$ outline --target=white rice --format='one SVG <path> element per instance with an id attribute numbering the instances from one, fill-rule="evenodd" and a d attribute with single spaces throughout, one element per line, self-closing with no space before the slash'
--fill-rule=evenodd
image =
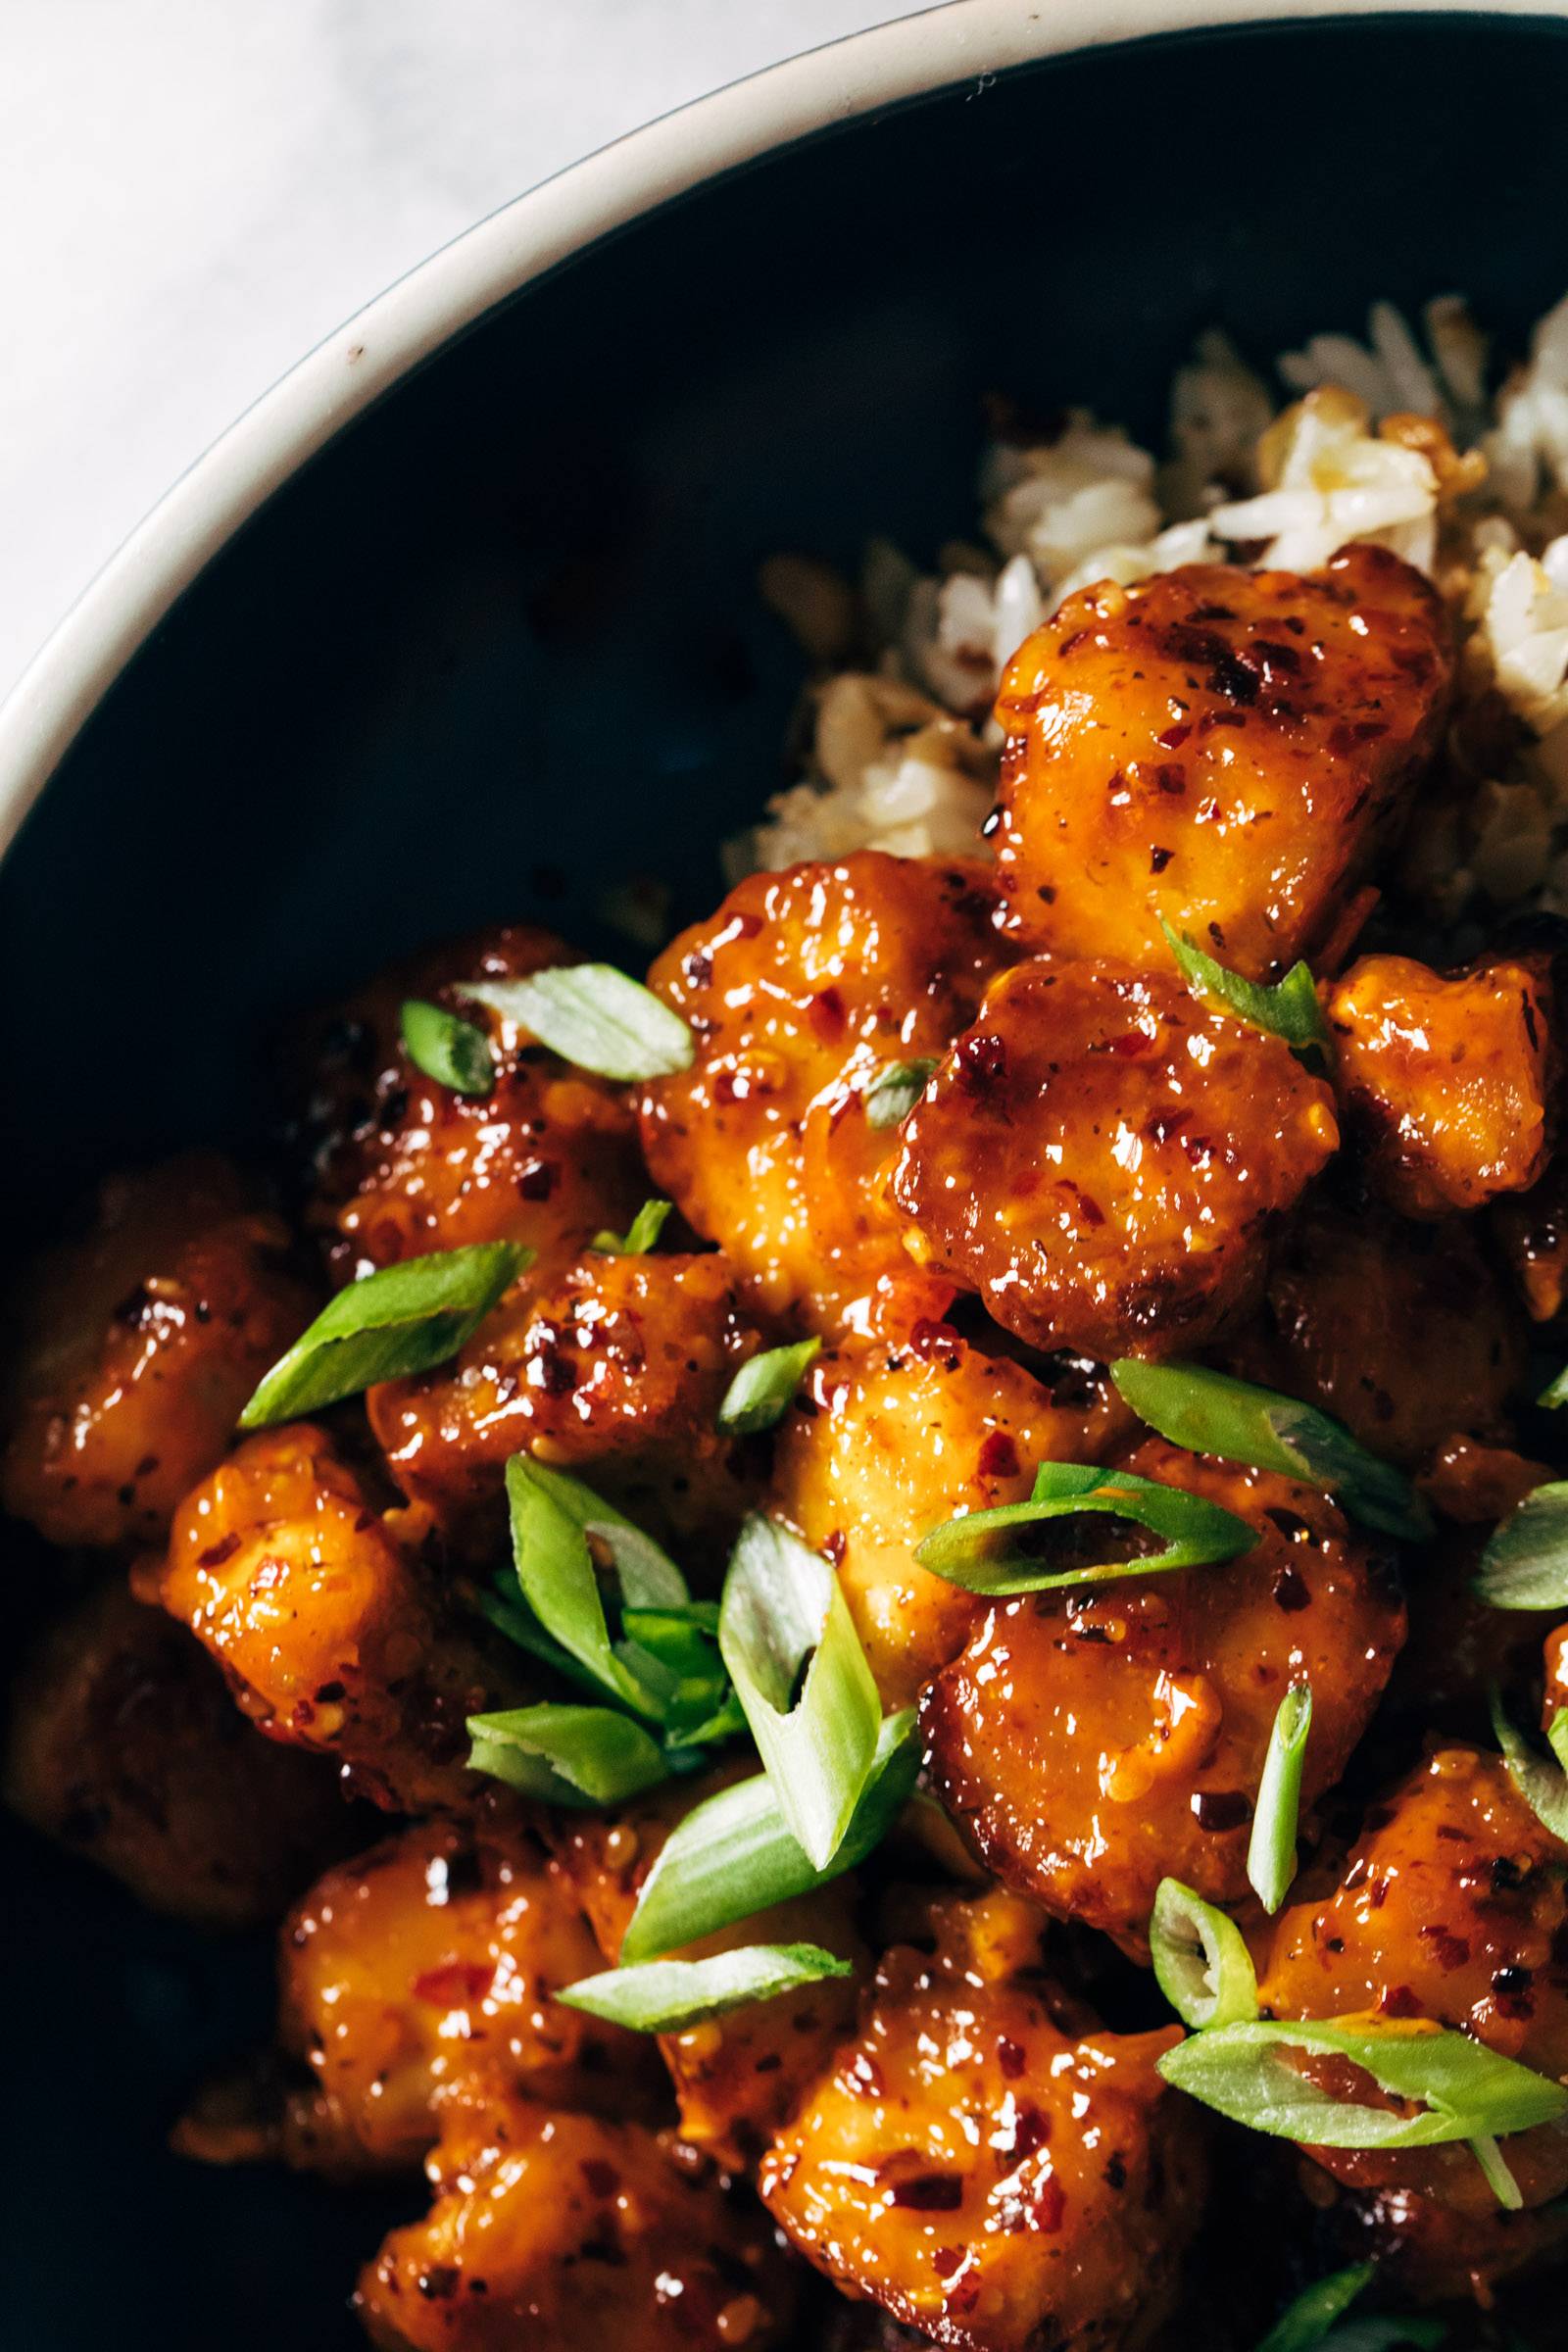
<path id="1" fill-rule="evenodd" d="M 1536 326 L 1527 357 L 1488 398 L 1488 341 L 1458 296 L 1426 304 L 1418 330 L 1389 302 L 1372 306 L 1365 340 L 1322 332 L 1277 362 L 1286 407 L 1218 331 L 1205 334 L 1172 385 L 1169 451 L 1162 463 L 1117 426 L 1076 410 L 1048 438 L 993 441 L 979 467 L 980 540 L 948 546 L 930 573 L 884 540 L 871 543 L 853 586 L 806 558 L 778 557 L 764 569 L 763 588 L 818 665 L 804 772 L 725 853 L 729 876 L 869 847 L 906 855 L 985 855 L 979 828 L 996 796 L 999 738 L 989 711 L 1010 654 L 1068 594 L 1102 577 L 1130 584 L 1195 561 L 1313 569 L 1353 539 L 1383 543 L 1435 578 L 1452 608 L 1461 638 L 1461 692 L 1450 746 L 1464 793 L 1425 811 L 1405 858 L 1399 887 L 1440 919 L 1530 902 L 1568 912 L 1568 297 Z M 861 666 L 842 666 L 858 640 Z"/>

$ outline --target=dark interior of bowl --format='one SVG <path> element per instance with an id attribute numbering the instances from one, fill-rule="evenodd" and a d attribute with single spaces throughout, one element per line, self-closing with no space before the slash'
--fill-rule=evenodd
<path id="1" fill-rule="evenodd" d="M 605 885 L 643 872 L 668 877 L 683 909 L 715 896 L 714 845 L 775 787 L 799 662 L 753 591 L 758 558 L 793 546 L 851 561 L 873 530 L 924 557 L 970 521 L 983 395 L 1003 390 L 1035 407 L 1082 400 L 1158 439 L 1170 372 L 1200 326 L 1219 321 L 1259 359 L 1317 328 L 1360 325 L 1369 300 L 1464 289 L 1506 344 L 1568 286 L 1562 122 L 1568 119 L 1568 24 L 1457 16 L 1266 28 L 1106 49 L 958 88 L 815 138 L 663 209 L 506 304 L 354 426 L 284 490 L 187 594 L 81 736 L 0 878 L 6 1098 L 17 1111 L 11 1236 L 22 1241 L 92 1171 L 187 1139 L 239 1138 L 257 1123 L 256 1042 L 277 1015 L 432 936 L 500 916 L 533 916 L 612 951 L 593 912 Z M 270 1996 L 266 1950 L 202 1943 L 9 1831 L 3 2013 L 10 2015 L 6 2336 L 21 2352 L 354 2343 L 342 2299 L 383 2204 L 263 2173 L 206 2173 L 165 2153 L 166 2129 L 203 2068 L 265 2032 Z"/>

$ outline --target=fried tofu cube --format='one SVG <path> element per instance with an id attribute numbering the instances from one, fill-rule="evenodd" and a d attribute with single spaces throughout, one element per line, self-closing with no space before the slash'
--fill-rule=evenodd
<path id="1" fill-rule="evenodd" d="M 357 2305 L 372 2343 L 388 2352 L 582 2352 L 585 2346 L 613 2344 L 623 2352 L 763 2352 L 786 2336 L 794 2309 L 794 2284 L 760 2214 L 728 2195 L 706 2166 L 673 2156 L 648 2129 L 516 2103 L 490 2103 L 453 2118 L 430 2173 L 439 2194 L 427 2218 L 392 2232 L 361 2279 Z"/>
<path id="2" fill-rule="evenodd" d="M 601 1969 L 600 1952 L 567 1876 L 522 1832 L 424 1822 L 325 1873 L 286 1920 L 280 1935 L 281 2046 L 313 2071 L 316 2087 L 293 2096 L 285 2116 L 281 2145 L 291 2164 L 346 2177 L 417 2163 L 437 2138 L 441 2104 L 477 2088 L 580 2110 L 651 2117 L 660 2071 L 653 2050 L 637 2036 L 557 2002 L 555 1993 Z"/>
<path id="3" fill-rule="evenodd" d="M 1005 734 L 998 877 L 1016 938 L 1066 956 L 1116 956 L 1133 962 L 1164 960 L 1161 916 L 1223 962 L 1262 980 L 1323 945 L 1348 899 L 1399 828 L 1413 784 L 1439 744 L 1454 674 L 1451 632 L 1440 598 L 1418 571 L 1384 550 L 1357 544 L 1309 576 L 1214 565 L 1187 565 L 1126 589 L 1106 581 L 1073 595 L 1015 654 L 1004 677 L 996 714 Z"/>
<path id="4" fill-rule="evenodd" d="M 994 1317 L 1035 1348 L 1078 1349 L 1092 1356 L 1155 1355 L 1193 1348 L 1247 1308 L 1261 1289 L 1272 1229 L 1334 1151 L 1338 1137 L 1330 1091 L 1277 1039 L 1204 1006 L 1175 975 L 1102 962 L 1063 964 L 1040 957 L 1013 967 L 993 984 L 973 1024 L 951 1050 L 907 1121 L 891 1184 L 916 1262 L 981 1295 Z"/>
<path id="5" fill-rule="evenodd" d="M 988 1508 L 1026 1498 L 1039 1461 L 1098 1461 L 1134 1424 L 1106 1378 L 1079 1358 L 1041 1368 L 1046 1377 L 971 1344 L 949 1324 L 917 1321 L 898 1340 L 847 1338 L 819 1357 L 779 1431 L 769 1504 L 833 1562 L 887 1709 L 907 1705 L 962 1646 L 982 1609 L 974 1597 L 922 1569 L 912 1556 L 919 1540 L 959 1511 Z"/>
<path id="6" fill-rule="evenodd" d="M 1171 1874 L 1222 1906 L 1247 1900 L 1246 1857 L 1253 1808 L 1276 1712 L 1292 1684 L 1307 1679 L 1315 1701 L 1302 1788 L 1306 1808 L 1334 1785 L 1372 1715 L 1405 1633 L 1405 1615 L 1390 1560 L 1355 1534 L 1326 1495 L 1273 1474 L 1217 1463 L 1152 1441 L 1128 1458 L 1131 1471 L 1214 1501 L 1257 1529 L 1254 1547 L 1225 1562 L 1029 1595 L 991 1606 L 964 1652 L 929 1686 L 921 1713 L 933 1786 L 985 1862 L 1005 1883 L 1059 1915 L 1104 1931 L 1135 1958 L 1147 1958 L 1147 1925 L 1160 1878 Z"/>
<path id="7" fill-rule="evenodd" d="M 1393 1206 L 1410 1218 L 1435 1218 L 1476 1209 L 1497 1195 L 1524 1192 L 1542 1175 L 1554 1139 L 1559 1062 L 1549 959 L 1543 956 L 1488 958 L 1452 974 L 1442 974 L 1406 956 L 1369 956 L 1356 961 L 1328 994 L 1327 1017 L 1335 1043 L 1336 1084 L 1348 1134 L 1362 1147 L 1373 1182 Z"/>
<path id="8" fill-rule="evenodd" d="M 1126 2035 L 1104 2033 L 1037 1973 L 992 1974 L 975 1959 L 986 1938 L 966 1939 L 948 1924 L 935 1952 L 898 1945 L 885 1955 L 855 2034 L 774 2140 L 760 2172 L 760 2195 L 794 2246 L 836 2282 L 944 2345 L 995 2352 L 1047 2343 L 1059 2352 L 1130 2352 L 1158 2342 L 1173 2313 L 1183 2255 L 1200 2212 L 1206 2181 L 1201 2126 L 1157 2077 L 1155 2061 L 1179 2036 L 1175 2029 Z"/>
<path id="9" fill-rule="evenodd" d="M 193 1632 L 223 1667 L 243 1710 L 270 1738 L 334 1757 L 352 1789 L 388 1809 L 416 1811 L 464 1804 L 479 1785 L 466 1769 L 467 1714 L 514 1702 L 467 1631 L 452 1621 L 445 1597 L 320 1428 L 296 1423 L 250 1438 L 189 1496 L 177 1515 L 157 1590 L 164 1606 Z"/>
<path id="10" fill-rule="evenodd" d="M 237 1174 L 220 1160 L 193 1157 L 105 1183 L 91 1234 L 45 1256 L 29 1280 L 6 1375 L 8 1440 L 0 1465 L 0 1502 L 57 1545 L 110 1546 L 158 1542 L 183 1494 L 222 1457 L 238 1415 L 257 1384 L 312 1318 L 313 1297 L 287 1262 L 288 1235 L 277 1218 L 256 1208 Z"/>
<path id="11" fill-rule="evenodd" d="M 116 1580 L 94 1592 L 45 1633 L 18 1673 L 0 1778 L 6 1803 L 32 1826 L 120 1879 L 149 1907 L 211 1929 L 237 1930 L 268 1922 L 332 1851 L 341 1848 L 348 1819 L 327 1767 L 260 1739 L 235 1709 L 220 1673 L 192 1638 Z"/>
<path id="12" fill-rule="evenodd" d="M 683 933 L 653 965 L 649 985 L 693 1025 L 698 1050 L 691 1069 L 650 1083 L 642 1097 L 642 1135 L 649 1168 L 697 1232 L 723 1248 L 755 1301 L 769 1314 L 824 1325 L 884 1281 L 912 1279 L 880 1180 L 898 1143 L 897 1128 L 874 1125 L 866 1093 L 888 1067 L 939 1055 L 969 1019 L 1001 952 L 991 922 L 995 905 L 984 868 L 861 852 L 834 863 L 808 863 L 745 879 L 708 921 Z M 952 1295 L 931 1285 L 932 1313 Z"/>

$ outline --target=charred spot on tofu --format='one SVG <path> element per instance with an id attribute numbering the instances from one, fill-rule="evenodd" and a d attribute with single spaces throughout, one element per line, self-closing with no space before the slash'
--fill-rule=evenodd
<path id="1" fill-rule="evenodd" d="M 1162 961 L 1161 916 L 1221 961 L 1262 980 L 1322 944 L 1349 895 L 1400 824 L 1415 778 L 1438 745 L 1453 677 L 1451 631 L 1439 597 L 1418 571 L 1384 550 L 1357 544 L 1312 575 L 1191 564 L 1125 589 L 1108 582 L 1076 593 L 1011 658 L 996 710 L 1006 738 L 997 862 L 1010 929 L 1020 942 L 1065 956 Z"/>
<path id="2" fill-rule="evenodd" d="M 1247 1308 L 1261 1290 L 1273 1226 L 1334 1151 L 1338 1135 L 1329 1090 L 1276 1039 L 1203 1006 L 1175 976 L 1102 962 L 1064 964 L 1042 957 L 1013 967 L 993 984 L 973 1024 L 951 1050 L 907 1122 L 891 1182 L 912 1254 L 928 1269 L 980 1294 L 996 1318 L 1034 1347 L 1077 1348 L 1093 1356 L 1168 1353 L 1200 1344 Z"/>

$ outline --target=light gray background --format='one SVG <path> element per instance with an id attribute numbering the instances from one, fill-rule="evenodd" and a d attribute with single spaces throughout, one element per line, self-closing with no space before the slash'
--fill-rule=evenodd
<path id="1" fill-rule="evenodd" d="M 0 373 L 0 692 L 140 514 L 244 406 L 361 303 L 475 219 L 580 156 L 691 97 L 800 50 L 906 11 L 862 0 L 0 0 L 0 309 L 8 344 Z"/>

